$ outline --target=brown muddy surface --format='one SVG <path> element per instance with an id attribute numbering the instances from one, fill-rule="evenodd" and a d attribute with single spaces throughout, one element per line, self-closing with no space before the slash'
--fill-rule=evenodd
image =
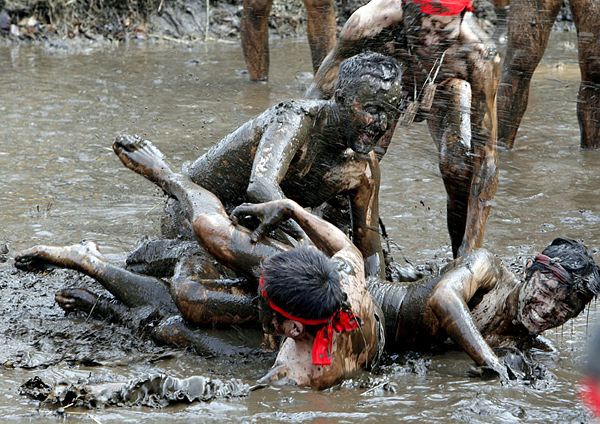
<path id="1" fill-rule="evenodd" d="M 590 422 L 576 395 L 586 337 L 599 318 L 595 303 L 573 322 L 546 334 L 557 349 L 555 353 L 534 355 L 545 370 L 545 378 L 530 384 L 478 380 L 465 375 L 472 361 L 460 351 L 439 355 L 409 355 L 396 358 L 377 375 L 366 373 L 323 393 L 299 388 L 265 388 L 242 398 L 224 399 L 152 409 L 145 407 L 112 407 L 87 410 L 70 407 L 58 410 L 19 395 L 19 386 L 36 375 L 48 383 L 121 381 L 159 372 L 182 378 L 197 375 L 223 379 L 238 378 L 250 385 L 267 370 L 273 357 L 268 354 L 219 358 L 200 357 L 190 352 L 159 347 L 124 327 L 97 320 L 64 315 L 53 300 L 56 289 L 80 285 L 101 292 L 96 282 L 70 271 L 56 270 L 38 275 L 15 270 L 12 259 L 17 251 L 38 244 L 70 244 L 85 239 L 95 240 L 108 259 L 120 265 L 142 237 L 158 238 L 158 223 L 163 197 L 157 188 L 122 166 L 109 146 L 118 133 L 137 133 L 154 142 L 177 168 L 194 159 L 216 141 L 249 118 L 285 98 L 301 96 L 311 79 L 307 41 L 273 41 L 270 84 L 248 84 L 238 43 L 217 43 L 163 46 L 129 43 L 91 47 L 84 42 L 61 46 L 0 46 L 0 181 L 0 244 L 9 248 L 0 267 L 0 328 L 4 337 L 0 349 L 0 417 L 7 422 L 92 422 L 311 422 L 315 423 L 460 422 Z M 507 261 L 518 265 L 523 257 L 537 253 L 557 235 L 583 239 L 589 247 L 600 247 L 599 152 L 580 151 L 578 126 L 575 113 L 579 73 L 576 62 L 575 37 L 571 34 L 553 34 L 548 52 L 535 75 L 528 109 L 513 151 L 500 153 L 500 184 L 486 231 L 485 246 Z M 445 197 L 433 145 L 423 124 L 415 124 L 410 130 L 399 130 L 382 164 L 381 213 L 393 242 L 394 258 L 420 264 L 452 257 L 445 222 Z M 223 336 L 243 344 L 257 344 L 258 335 L 236 327 Z"/>

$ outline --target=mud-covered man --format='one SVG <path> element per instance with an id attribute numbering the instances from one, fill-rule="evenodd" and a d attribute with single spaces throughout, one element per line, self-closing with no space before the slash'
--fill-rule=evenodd
<path id="1" fill-rule="evenodd" d="M 378 199 L 380 172 L 377 159 L 372 150 L 382 135 L 390 129 L 398 115 L 397 109 L 401 96 L 401 70 L 396 61 L 382 55 L 370 53 L 356 56 L 345 61 L 340 68 L 340 75 L 332 100 L 290 100 L 274 106 L 228 135 L 192 164 L 188 171 L 190 179 L 215 194 L 229 212 L 244 202 L 258 203 L 286 198 L 290 198 L 304 207 L 317 207 L 340 194 L 348 195 L 352 216 L 354 242 L 364 256 L 368 275 L 383 273 L 384 265 L 378 229 L 379 222 Z M 173 222 L 167 220 L 162 232 L 163 238 L 176 238 L 185 227 L 180 218 L 184 216 L 176 207 L 177 203 L 174 199 L 167 207 L 167 216 L 173 217 Z M 193 234 L 186 234 L 187 239 L 193 239 Z"/>
<path id="2" fill-rule="evenodd" d="M 586 248 L 580 243 L 572 239 L 557 238 L 532 260 L 528 260 L 523 277 L 519 278 L 501 263 L 499 259 L 485 249 L 476 249 L 447 265 L 438 275 L 410 284 L 371 283 L 368 288 L 385 312 L 386 330 L 386 350 L 391 352 L 437 348 L 442 348 L 449 337 L 472 358 L 482 371 L 493 371 L 504 379 L 513 378 L 512 371 L 496 354 L 492 348 L 531 346 L 542 347 L 543 339 L 537 338 L 543 331 L 562 325 L 579 314 L 600 290 L 599 269 Z"/>
<path id="3" fill-rule="evenodd" d="M 405 69 L 402 78 L 403 88 L 408 94 L 402 121 L 406 126 L 415 121 L 426 120 L 433 139 L 438 148 L 440 168 L 448 196 L 447 219 L 454 257 L 457 257 L 471 249 L 482 245 L 485 224 L 497 186 L 496 151 L 496 92 L 498 85 L 500 59 L 494 45 L 473 20 L 471 2 L 467 0 L 373 0 L 353 13 L 344 26 L 336 44 L 323 62 L 308 93 L 309 97 L 329 98 L 333 93 L 339 65 L 345 59 L 363 51 L 375 51 L 396 58 Z M 380 158 L 386 153 L 394 128 L 378 144 L 376 151 Z"/>
<path id="4" fill-rule="evenodd" d="M 202 331 L 185 325 L 178 317 L 180 312 L 189 324 L 259 324 L 259 314 L 266 329 L 273 333 L 286 336 L 279 350 L 274 368 L 264 377 L 263 382 L 291 383 L 320 389 L 329 387 L 355 371 L 366 367 L 379 350 L 381 330 L 375 318 L 372 298 L 366 288 L 362 255 L 346 235 L 336 227 L 308 212 L 294 201 L 286 199 L 260 204 L 246 204 L 235 209 L 231 219 L 219 199 L 181 174 L 174 173 L 164 161 L 160 152 L 150 143 L 137 137 L 120 136 L 112 147 L 125 165 L 148 179 L 179 200 L 200 245 L 215 259 L 244 278 L 244 282 L 237 283 L 224 279 L 211 260 L 183 260 L 169 287 L 163 280 L 150 276 L 140 275 L 108 263 L 92 244 L 80 244 L 66 247 L 38 246 L 16 254 L 16 266 L 25 269 L 38 269 L 50 265 L 74 269 L 93 277 L 115 296 L 116 300 L 108 301 L 84 289 L 64 289 L 55 296 L 61 307 L 67 311 L 80 310 L 117 319 L 129 319 L 132 308 L 158 319 L 151 327 L 155 338 L 171 345 L 194 346 L 204 343 Z M 315 246 L 295 248 L 265 236 L 281 222 L 291 218 L 300 226 Z M 239 218 L 247 215 L 257 216 L 262 222 L 253 233 L 237 224 Z M 256 304 L 256 280 L 260 275 L 260 309 Z"/>

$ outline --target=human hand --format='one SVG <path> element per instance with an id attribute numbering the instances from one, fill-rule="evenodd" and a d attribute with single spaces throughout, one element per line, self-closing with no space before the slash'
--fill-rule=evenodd
<path id="1" fill-rule="evenodd" d="M 250 215 L 258 218 L 262 221 L 251 236 L 251 242 L 256 243 L 263 237 L 274 230 L 289 218 L 293 209 L 294 203 L 287 199 L 282 199 L 268 202 L 255 204 L 245 203 L 235 208 L 231 214 L 231 219 L 234 225 L 237 225 L 239 220 L 243 217 Z M 296 225 L 301 233 L 303 231 Z"/>
<path id="2" fill-rule="evenodd" d="M 532 364 L 519 349 L 513 347 L 509 348 L 495 348 L 493 358 L 489 358 L 486 365 L 472 368 L 467 374 L 475 377 L 492 378 L 500 376 L 502 382 L 506 382 L 509 380 L 521 380 L 530 379 L 533 374 L 532 368 Z"/>

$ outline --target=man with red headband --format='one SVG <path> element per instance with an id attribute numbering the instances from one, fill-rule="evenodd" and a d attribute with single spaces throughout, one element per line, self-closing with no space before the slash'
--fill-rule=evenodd
<path id="1" fill-rule="evenodd" d="M 335 46 L 322 63 L 308 92 L 309 97 L 330 98 L 333 92 L 339 65 L 346 58 L 364 51 L 373 51 L 394 57 L 404 68 L 402 79 L 405 99 L 397 105 L 403 111 L 400 123 L 407 127 L 414 122 L 427 121 L 430 133 L 439 151 L 439 166 L 448 196 L 447 209 L 447 221 L 454 256 L 458 257 L 469 250 L 482 245 L 485 225 L 497 187 L 496 116 L 496 94 L 500 72 L 500 59 L 492 42 L 476 24 L 470 12 L 472 7 L 470 0 L 373 0 L 353 13 L 345 24 Z M 380 159 L 386 153 L 395 125 L 375 148 Z"/>
<path id="2" fill-rule="evenodd" d="M 211 192 L 192 182 L 187 176 L 172 172 L 159 151 L 150 143 L 136 136 L 119 136 L 112 147 L 126 166 L 153 182 L 180 201 L 199 243 L 212 258 L 195 257 L 181 263 L 169 286 L 159 278 L 138 274 L 111 264 L 90 243 L 64 247 L 37 246 L 17 254 L 14 264 L 21 269 L 38 269 L 50 265 L 78 270 L 96 279 L 116 298 L 110 301 L 83 289 L 65 289 L 56 294 L 56 300 L 65 311 L 81 310 L 110 318 L 132 320 L 134 310 L 144 311 L 154 338 L 171 345 L 206 348 L 202 330 L 191 328 L 179 319 L 183 314 L 189 324 L 250 324 L 259 322 L 259 309 L 264 328 L 274 334 L 287 336 L 280 347 L 275 366 L 262 381 L 291 383 L 320 389 L 329 387 L 354 372 L 366 367 L 383 346 L 383 334 L 375 315 L 372 298 L 366 288 L 363 256 L 349 238 L 335 226 L 308 212 L 294 201 L 285 199 L 259 204 L 245 204 L 234 210 L 230 219 L 221 201 Z M 294 249 L 266 235 L 287 219 L 296 221 L 315 246 Z M 261 223 L 253 233 L 236 223 L 247 215 L 260 217 Z M 260 308 L 256 308 L 254 284 L 260 274 Z M 233 271 L 244 281 L 225 280 Z M 215 259 L 226 267 L 214 265 Z"/>
<path id="3" fill-rule="evenodd" d="M 600 291 L 599 269 L 586 247 L 573 239 L 557 238 L 532 260 L 527 261 L 523 278 L 519 278 L 494 255 L 485 249 L 476 249 L 449 264 L 438 274 L 413 283 L 395 284 L 376 282 L 369 284 L 369 290 L 385 312 L 386 334 L 386 352 L 447 348 L 449 338 L 465 351 L 479 367 L 477 371 L 482 374 L 497 373 L 502 379 L 515 378 L 514 370 L 499 358 L 493 348 L 544 346 L 544 340 L 537 337 L 546 330 L 562 325 L 579 314 Z"/>

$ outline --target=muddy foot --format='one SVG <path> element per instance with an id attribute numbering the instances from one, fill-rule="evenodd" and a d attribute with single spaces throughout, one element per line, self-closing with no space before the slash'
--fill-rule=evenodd
<path id="1" fill-rule="evenodd" d="M 72 268 L 82 261 L 85 256 L 90 255 L 97 257 L 99 259 L 104 260 L 101 254 L 98 250 L 96 242 L 91 241 L 84 241 L 80 243 L 70 246 L 63 247 L 39 245 L 17 253 L 15 260 L 15 266 L 19 269 L 27 271 L 43 270 L 56 267 Z"/>
<path id="2" fill-rule="evenodd" d="M 81 288 L 72 288 L 68 289 L 63 289 L 57 292 L 55 296 L 55 299 L 59 306 L 66 312 L 82 311 L 88 314 L 91 313 L 99 298 L 99 296 L 89 290 Z"/>
<path id="3" fill-rule="evenodd" d="M 143 176 L 156 184 L 160 185 L 160 183 L 171 171 L 169 167 L 163 160 L 164 156 L 159 150 L 148 141 L 143 139 L 136 135 L 131 136 L 127 135 L 119 135 L 113 143 L 113 149 L 124 165 L 135 172 Z"/>

